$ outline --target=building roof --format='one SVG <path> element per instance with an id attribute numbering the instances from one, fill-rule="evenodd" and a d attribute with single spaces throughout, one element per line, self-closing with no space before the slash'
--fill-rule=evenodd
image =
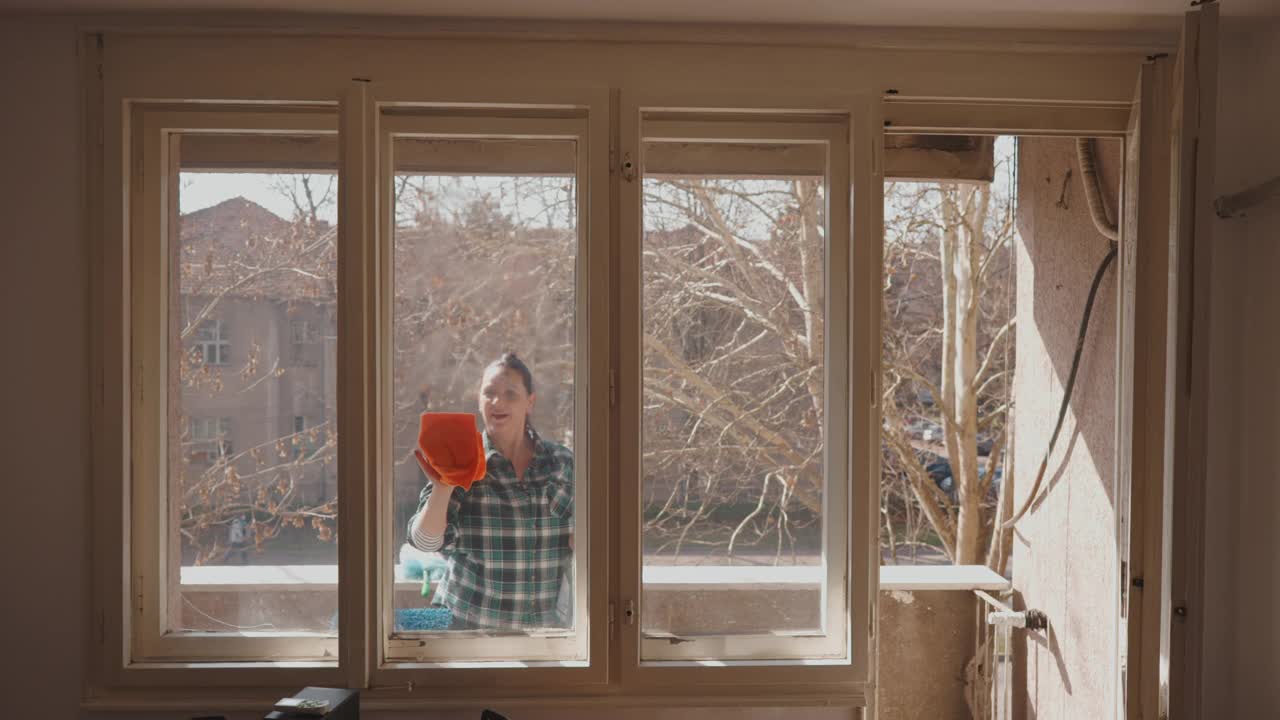
<path id="1" fill-rule="evenodd" d="M 314 301 L 333 296 L 336 285 L 336 228 L 324 221 L 313 224 L 285 220 L 264 207 L 242 197 L 236 197 L 206 208 L 179 216 L 180 240 L 179 262 L 181 294 L 211 297 L 221 293 L 240 298 L 304 299 Z"/>

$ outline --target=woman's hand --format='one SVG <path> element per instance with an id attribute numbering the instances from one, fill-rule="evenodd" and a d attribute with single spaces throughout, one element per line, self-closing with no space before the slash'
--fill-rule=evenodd
<path id="1" fill-rule="evenodd" d="M 415 448 L 413 452 L 415 458 L 423 473 L 434 486 L 440 484 L 440 476 L 429 463 L 420 449 Z"/>

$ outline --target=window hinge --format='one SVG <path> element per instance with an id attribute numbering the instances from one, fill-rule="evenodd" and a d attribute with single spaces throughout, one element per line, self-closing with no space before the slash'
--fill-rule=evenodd
<path id="1" fill-rule="evenodd" d="M 880 177 L 883 173 L 883 160 L 884 146 L 883 133 L 877 137 L 873 145 L 871 156 L 872 166 L 871 170 L 873 177 Z"/>
<path id="2" fill-rule="evenodd" d="M 616 604 L 611 600 L 608 605 L 608 622 L 611 628 L 615 625 L 616 621 Z"/>
<path id="3" fill-rule="evenodd" d="M 629 599 L 624 602 L 624 623 L 628 625 L 634 625 L 636 621 L 636 608 L 634 600 Z"/>
<path id="4" fill-rule="evenodd" d="M 617 373 L 615 369 L 610 369 L 609 374 L 609 406 L 612 408 L 617 406 Z"/>
<path id="5" fill-rule="evenodd" d="M 878 610 L 874 603 L 870 609 L 868 620 L 868 639 L 874 642 L 876 634 L 876 625 L 878 614 Z M 846 575 L 843 585 L 847 617 L 852 617 L 852 605 L 850 593 L 850 584 L 849 579 Z"/>

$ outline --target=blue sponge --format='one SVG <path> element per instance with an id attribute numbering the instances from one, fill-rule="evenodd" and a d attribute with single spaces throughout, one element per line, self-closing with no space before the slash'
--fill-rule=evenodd
<path id="1" fill-rule="evenodd" d="M 447 607 L 434 607 L 395 609 L 395 631 L 437 631 L 448 630 L 452 621 L 452 615 Z"/>

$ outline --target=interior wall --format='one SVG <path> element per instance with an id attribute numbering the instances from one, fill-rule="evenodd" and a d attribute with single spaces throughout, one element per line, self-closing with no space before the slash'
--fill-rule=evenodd
<path id="1" fill-rule="evenodd" d="M 86 652 L 89 591 L 87 481 L 90 455 L 88 321 L 88 250 L 82 235 L 82 152 L 76 27 L 69 21 L 53 19 L 0 19 L 0 80 L 6 96 L 0 107 L 0 218 L 4 218 L 0 247 L 0 324 L 8 332 L 9 348 L 0 355 L 0 377 L 4 378 L 2 445 L 5 468 L 0 474 L 5 500 L 0 528 L 0 551 L 6 590 L 0 594 L 0 693 L 3 717 L 59 720 L 87 717 L 120 718 L 120 713 L 85 713 L 80 710 Z M 608 716 L 628 720 L 698 717 L 708 720 L 773 720 L 796 715 L 794 709 L 744 708 L 609 709 Z M 500 708 L 516 720 L 586 720 L 600 716 L 599 709 Z M 427 720 L 475 720 L 478 709 L 422 713 L 364 713 L 366 718 L 412 717 Z M 853 720 L 857 711 L 847 708 L 805 708 L 804 716 L 821 720 Z M 220 711 L 211 707 L 205 712 L 126 713 L 128 717 L 177 720 Z M 229 720 L 261 718 L 259 713 L 228 713 Z"/>
<path id="2" fill-rule="evenodd" d="M 2 432 L 6 469 L 0 476 L 8 500 L 0 530 L 4 575 L 16 588 L 0 594 L 5 650 L 0 656 L 5 714 L 17 717 L 71 718 L 79 716 L 88 571 L 84 556 L 88 451 L 87 254 L 80 234 L 80 145 L 75 32 L 69 21 L 0 20 L 0 76 L 7 93 L 0 117 L 0 217 L 5 218 L 0 253 L 0 317 L 12 343 L 0 357 L 0 371 L 6 380 Z M 1280 242 L 1280 209 L 1274 204 L 1242 220 L 1219 221 L 1215 230 L 1210 467 L 1211 486 L 1207 503 L 1207 593 L 1205 692 L 1208 717 L 1264 717 L 1280 704 L 1280 631 L 1271 614 L 1280 602 L 1280 553 L 1275 552 L 1273 529 L 1280 503 L 1276 461 L 1270 456 L 1280 429 L 1280 380 L 1274 367 L 1280 350 L 1274 319 L 1280 315 Z M 1255 22 L 1241 28 L 1227 21 L 1222 46 L 1217 179 L 1220 191 L 1235 191 L 1280 173 L 1280 147 L 1273 130 L 1280 125 L 1280 95 L 1274 88 L 1280 73 L 1280 28 Z M 1075 669 L 1082 649 L 1065 634 L 1056 643 L 1028 644 L 1040 709 L 1077 701 L 1092 680 L 1087 670 Z M 1043 568 L 1043 578 L 1033 584 L 1024 557 L 1035 542 L 1043 547 L 1068 528 L 1029 528 L 1016 539 L 1015 561 L 1024 603 L 1049 609 L 1066 595 L 1053 593 L 1055 577 L 1085 582 L 1093 574 L 1070 568 Z M 1050 473 L 1051 500 L 1071 515 L 1110 508 L 1109 484 L 1091 487 Z M 1052 289 L 1068 309 L 1056 322 L 1055 336 L 1074 333 L 1082 273 L 1102 254 L 1100 239 L 1083 252 L 1069 285 Z M 1114 308 L 1099 305 L 1086 357 L 1102 357 L 1113 335 Z M 1018 465 L 1024 475 L 1039 462 L 1035 432 L 1018 429 Z M 1054 379 L 1059 390 L 1066 369 L 1020 355 L 1019 366 Z M 1090 623 L 1089 608 L 1055 609 L 1056 628 L 1065 633 L 1064 622 Z M 1062 441 L 1073 457 L 1093 454 L 1068 425 Z M 1076 415 L 1094 383 L 1086 360 Z M 1110 404 L 1094 404 L 1098 412 L 1112 413 Z M 1073 201 L 1084 206 L 1077 186 Z"/>
<path id="3" fill-rule="evenodd" d="M 1275 530 L 1280 511 L 1280 465 L 1275 456 L 1280 430 L 1280 281 L 1280 203 L 1279 199 L 1249 211 L 1247 217 L 1214 221 L 1211 310 L 1208 486 L 1206 496 L 1204 684 L 1204 717 L 1270 717 L 1280 705 L 1280 624 L 1275 615 L 1280 603 L 1280 556 Z M 1216 179 L 1215 196 L 1241 191 L 1280 174 L 1280 90 L 1280 24 L 1226 18 L 1220 43 Z"/>
<path id="4" fill-rule="evenodd" d="M 5 88 L 0 114 L 0 216 L 3 220 L 0 250 L 0 325 L 6 332 L 6 351 L 0 354 L 0 375 L 4 380 L 2 447 L 5 465 L 0 474 L 5 499 L 0 534 L 5 590 L 0 594 L 4 652 L 0 652 L 0 684 L 5 718 L 70 718 L 78 716 L 89 570 L 85 564 L 86 478 L 89 443 L 87 330 L 88 260 L 79 225 L 81 188 L 76 34 L 68 23 L 0 21 L 0 86 Z"/>
<path id="5" fill-rule="evenodd" d="M 1012 562 L 1016 607 L 1043 610 L 1050 620 L 1047 632 L 1015 632 L 1015 677 L 1015 716 L 1042 720 L 1110 716 L 1115 689 L 1114 665 L 1104 660 L 1113 655 L 1117 617 L 1114 495 L 1117 265 L 1113 262 L 1099 287 L 1070 408 L 1041 486 L 1041 499 L 1015 527 Z M 1086 202 L 1072 138 L 1022 138 L 1019 143 L 1015 409 L 1015 507 L 1020 509 L 1029 493 L 1053 429 L 1069 372 L 1084 306 L 1095 271 L 1108 250 L 1108 240 L 1095 229 Z M 1097 151 L 1105 197 L 1115 219 L 1120 175 L 1120 142 L 1099 141 Z"/>

